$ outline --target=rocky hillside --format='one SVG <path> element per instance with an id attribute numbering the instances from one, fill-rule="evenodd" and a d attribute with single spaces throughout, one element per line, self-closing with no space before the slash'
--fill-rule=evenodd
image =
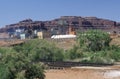
<path id="1" fill-rule="evenodd" d="M 69 29 L 70 27 L 72 31 L 76 31 L 78 30 L 83 31 L 89 29 L 99 29 L 109 32 L 113 31 L 117 29 L 118 32 L 120 28 L 119 27 L 120 23 L 116 23 L 115 21 L 107 20 L 108 19 L 103 19 L 95 17 L 88 17 L 72 16 L 62 16 L 62 17 L 49 21 L 34 21 L 30 19 L 27 19 L 14 24 L 7 25 L 4 27 L 0 29 L 0 32 L 13 32 L 17 29 L 23 29 L 27 30 L 25 29 L 40 30 L 44 30 L 48 32 L 48 33 L 57 34 L 57 33 L 60 34 L 64 34 L 69 33 Z"/>

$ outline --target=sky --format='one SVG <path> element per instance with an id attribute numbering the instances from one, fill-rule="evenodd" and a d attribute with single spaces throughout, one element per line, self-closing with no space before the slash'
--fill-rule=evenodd
<path id="1" fill-rule="evenodd" d="M 94 16 L 100 18 L 109 19 L 115 21 L 120 22 L 120 0 L 0 0 L 0 27 L 4 27 L 6 25 L 13 24 L 19 22 L 19 21 L 31 18 L 33 20 L 41 21 L 52 20 L 61 16 L 81 16 L 85 17 L 90 16 Z"/>

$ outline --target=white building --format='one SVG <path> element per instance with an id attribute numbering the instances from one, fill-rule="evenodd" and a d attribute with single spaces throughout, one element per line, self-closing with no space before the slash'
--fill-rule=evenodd
<path id="1" fill-rule="evenodd" d="M 69 38 L 76 38 L 76 35 L 55 35 L 51 36 L 52 39 L 56 39 Z"/>

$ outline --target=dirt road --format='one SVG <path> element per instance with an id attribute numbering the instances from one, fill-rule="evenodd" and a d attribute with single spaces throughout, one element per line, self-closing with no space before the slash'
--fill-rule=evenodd
<path id="1" fill-rule="evenodd" d="M 45 74 L 46 75 L 46 79 L 120 79 L 120 72 L 119 68 L 117 68 L 111 67 L 113 68 L 109 67 L 111 68 L 107 67 L 102 67 L 104 68 L 98 67 L 81 67 L 79 68 L 66 69 L 60 70 L 47 70 Z"/>

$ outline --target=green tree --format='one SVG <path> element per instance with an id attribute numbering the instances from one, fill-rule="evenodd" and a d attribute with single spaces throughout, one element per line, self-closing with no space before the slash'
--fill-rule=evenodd
<path id="1" fill-rule="evenodd" d="M 0 79 L 26 79 L 28 78 L 24 75 L 26 74 L 25 71 L 27 71 L 29 67 L 30 66 L 34 66 L 34 63 L 36 63 L 36 65 L 38 65 L 40 66 L 32 69 L 35 71 L 39 73 L 34 73 L 34 76 L 39 75 L 40 75 L 41 79 L 44 79 L 45 77 L 44 73 L 44 69 L 42 65 L 39 65 L 42 63 L 38 63 L 34 62 L 30 59 L 32 58 L 30 58 L 23 53 L 17 52 L 15 50 L 11 49 L 7 48 L 9 49 L 4 50 L 6 49 L 1 50 L 3 49 L 0 49 L 1 52 L 0 52 L 2 56 L 1 55 L 0 66 Z M 38 70 L 40 71 L 37 71 Z"/>
<path id="2" fill-rule="evenodd" d="M 78 46 L 75 46 L 67 52 L 69 57 L 67 57 L 71 60 L 79 58 L 83 56 L 83 54 L 79 48 Z"/>
<path id="3" fill-rule="evenodd" d="M 105 32 L 98 30 L 90 30 L 85 32 L 79 33 L 78 34 L 78 38 L 77 39 L 80 46 L 82 48 L 86 50 L 95 51 L 99 51 L 105 49 L 107 47 L 109 47 L 109 42 L 110 44 L 111 39 L 109 35 L 110 34 L 108 34 Z"/>
<path id="4" fill-rule="evenodd" d="M 43 75 L 44 69 L 41 68 L 41 64 L 31 64 L 33 65 L 29 65 L 26 70 L 25 73 L 25 78 L 28 79 L 44 79 L 45 77 L 44 73 Z"/>
<path id="5" fill-rule="evenodd" d="M 21 53 L 21 52 L 25 54 L 25 56 L 29 56 L 27 57 L 29 58 L 33 61 L 63 61 L 64 59 L 63 50 L 59 48 L 57 48 L 54 44 L 47 42 L 49 41 L 43 40 L 31 40 L 29 41 L 24 44 L 23 45 L 14 47 L 14 48 L 17 52 Z"/>

